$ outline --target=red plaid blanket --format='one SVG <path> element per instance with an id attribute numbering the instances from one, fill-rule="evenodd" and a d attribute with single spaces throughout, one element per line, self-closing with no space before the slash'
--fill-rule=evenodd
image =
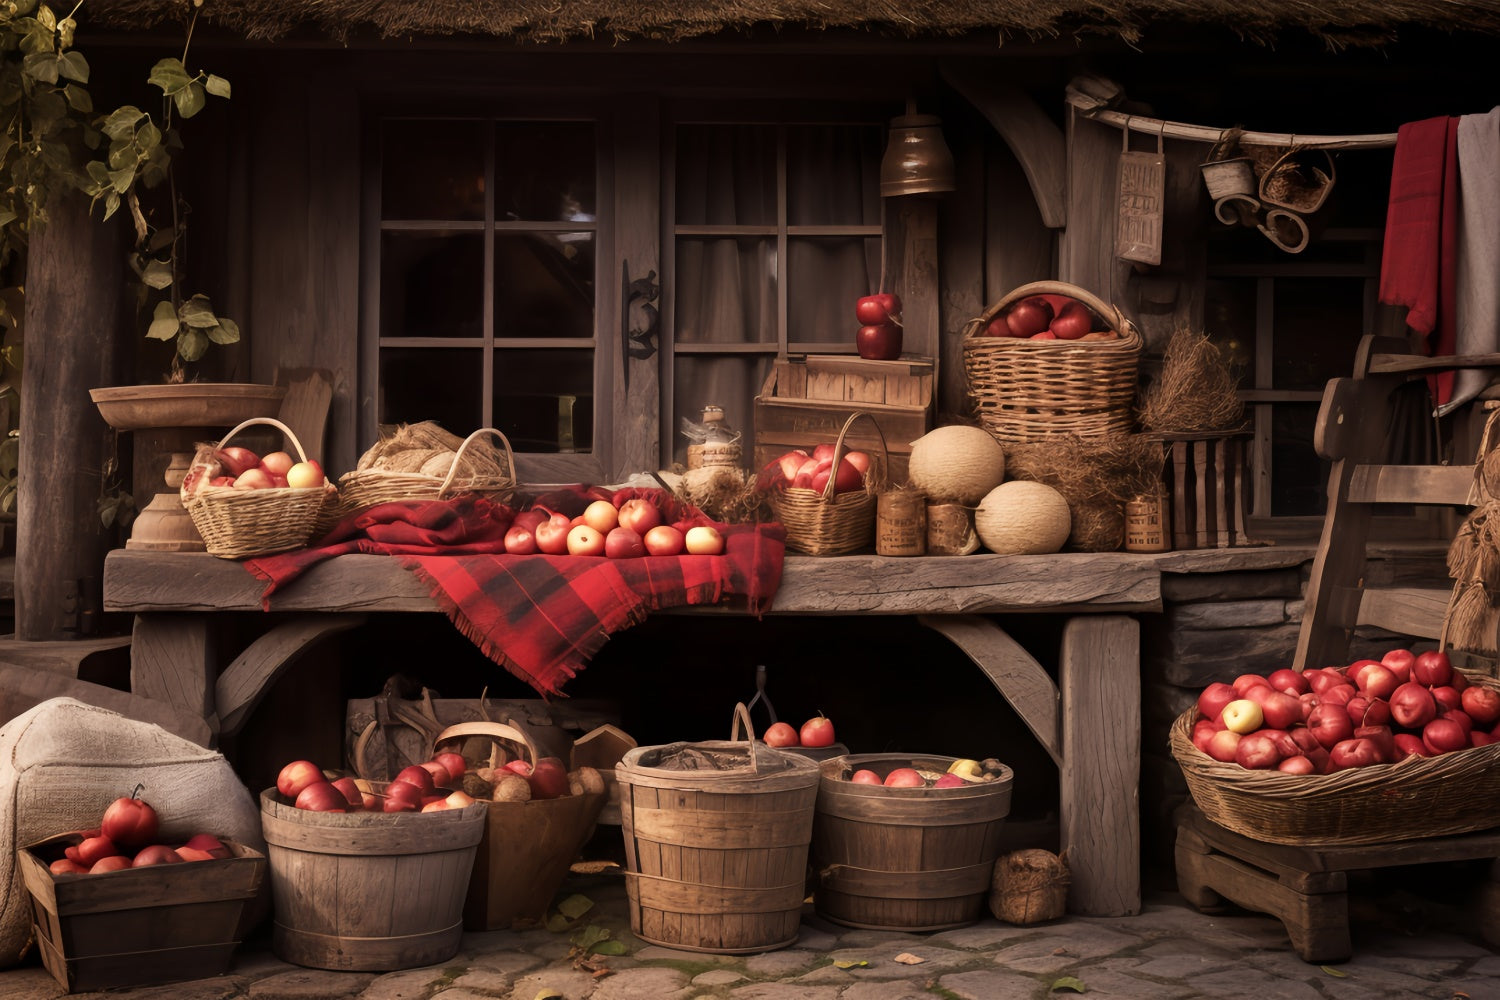
<path id="1" fill-rule="evenodd" d="M 676 606 L 714 603 L 732 595 L 746 598 L 750 612 L 760 615 L 771 606 L 782 572 L 785 534 L 780 524 L 716 525 L 726 539 L 723 555 L 610 559 L 595 557 L 504 554 L 502 539 L 514 515 L 513 509 L 472 496 L 453 500 L 386 503 L 349 517 L 318 546 L 244 561 L 248 571 L 267 582 L 262 606 L 271 611 L 271 597 L 318 562 L 349 553 L 389 554 L 429 585 L 432 595 L 460 631 L 492 659 L 545 695 L 556 695 L 615 632 L 642 621 L 650 611 Z M 572 491 L 540 498 L 534 502 L 566 513 L 601 495 L 620 503 L 633 496 L 648 496 L 661 507 L 668 522 L 684 526 L 716 523 L 661 489 L 626 489 L 616 493 Z"/>

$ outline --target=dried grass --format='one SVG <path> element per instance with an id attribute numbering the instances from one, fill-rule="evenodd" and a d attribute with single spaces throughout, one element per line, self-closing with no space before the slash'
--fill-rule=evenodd
<path id="1" fill-rule="evenodd" d="M 1236 393 L 1237 378 L 1219 349 L 1204 332 L 1181 326 L 1172 334 L 1163 357 L 1161 373 L 1145 391 L 1141 411 L 1141 425 L 1148 430 L 1160 433 L 1181 433 L 1236 430 L 1244 424 L 1244 408 Z"/>

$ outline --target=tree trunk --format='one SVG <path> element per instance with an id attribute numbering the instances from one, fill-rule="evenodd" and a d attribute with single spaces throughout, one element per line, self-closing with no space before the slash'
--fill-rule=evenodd
<path id="1" fill-rule="evenodd" d="M 115 456 L 114 435 L 90 400 L 88 389 L 119 383 L 124 370 L 123 339 L 124 248 L 118 222 L 103 223 L 90 216 L 87 199 L 72 194 L 49 207 L 49 221 L 31 238 L 26 275 L 25 342 L 21 403 L 16 578 L 16 637 L 33 641 L 71 638 L 95 630 L 102 604 L 102 563 L 114 534 L 104 529 L 96 511 L 106 464 Z"/>

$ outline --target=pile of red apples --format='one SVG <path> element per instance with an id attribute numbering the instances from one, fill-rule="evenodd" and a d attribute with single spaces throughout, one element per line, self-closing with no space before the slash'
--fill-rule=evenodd
<path id="1" fill-rule="evenodd" d="M 1392 649 L 1379 660 L 1363 659 L 1344 667 L 1275 670 L 1268 675 L 1246 673 L 1229 682 L 1212 682 L 1200 694 L 1191 731 L 1193 745 L 1215 760 L 1253 770 L 1273 770 L 1295 774 L 1326 774 L 1367 765 L 1396 763 L 1412 756 L 1431 757 L 1500 742 L 1500 691 L 1469 681 L 1444 652 Z"/>

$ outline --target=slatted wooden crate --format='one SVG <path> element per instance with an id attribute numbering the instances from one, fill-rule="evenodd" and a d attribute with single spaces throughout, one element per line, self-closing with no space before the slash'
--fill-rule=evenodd
<path id="1" fill-rule="evenodd" d="M 812 356 L 778 359 L 755 401 L 754 467 L 758 469 L 788 450 L 799 448 L 809 451 L 819 443 L 834 443 L 849 416 L 857 410 L 871 414 L 882 436 L 891 463 L 886 481 L 897 485 L 905 480 L 912 442 L 932 428 L 935 369 L 931 358 L 906 358 L 895 361 L 874 361 L 851 356 Z M 849 448 L 879 454 L 881 442 L 876 430 L 861 420 L 851 427 L 845 441 Z"/>
<path id="2" fill-rule="evenodd" d="M 1176 550 L 1233 547 L 1255 544 L 1248 536 L 1246 526 L 1251 504 L 1252 486 L 1250 462 L 1252 436 L 1247 432 L 1235 433 L 1207 432 L 1192 434 L 1161 434 L 1169 456 L 1164 471 L 1164 487 L 1170 510 L 1172 546 Z"/>
<path id="3" fill-rule="evenodd" d="M 266 856 L 241 844 L 225 841 L 233 856 L 224 859 L 126 869 L 103 874 L 54 876 L 48 869 L 49 862 L 61 856 L 64 847 L 82 840 L 78 834 L 67 834 L 18 850 L 18 866 L 31 899 L 35 934 L 43 965 L 68 992 L 88 992 L 164 984 L 225 974 L 245 929 L 246 904 L 260 891 L 267 867 Z"/>

